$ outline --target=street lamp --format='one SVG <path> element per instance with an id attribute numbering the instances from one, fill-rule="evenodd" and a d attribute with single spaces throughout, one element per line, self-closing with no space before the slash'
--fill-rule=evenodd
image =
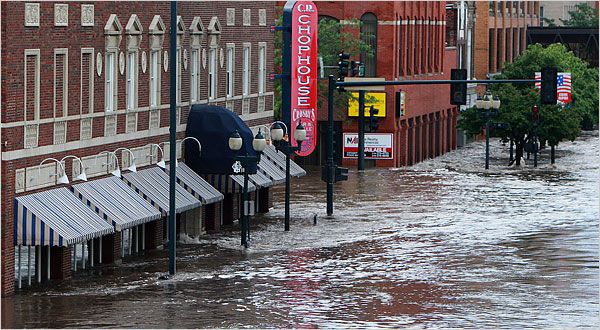
<path id="1" fill-rule="evenodd" d="M 475 104 L 476 108 L 485 110 L 484 114 L 486 119 L 485 127 L 486 135 L 486 150 L 485 169 L 489 169 L 489 142 L 490 120 L 492 115 L 497 116 L 498 114 L 498 109 L 500 108 L 501 102 L 498 96 L 493 96 L 488 92 L 482 97 L 478 96 Z"/>
<path id="2" fill-rule="evenodd" d="M 87 180 L 87 175 L 86 175 L 84 166 L 81 159 L 79 157 L 72 155 L 68 155 L 64 157 L 63 157 L 60 162 L 62 163 L 65 159 L 72 158 L 73 158 L 79 162 L 80 166 L 80 173 L 74 180 L 88 181 Z"/>
<path id="3" fill-rule="evenodd" d="M 232 167 L 235 173 L 239 173 L 243 169 L 244 178 L 243 191 L 243 213 L 240 220 L 241 236 L 241 243 L 246 249 L 248 246 L 248 240 L 250 228 L 249 229 L 248 182 L 249 181 L 247 168 L 252 165 L 256 165 L 260 160 L 261 155 L 266 146 L 266 141 L 260 130 L 259 130 L 252 142 L 252 147 L 256 152 L 256 156 L 252 156 L 244 152 L 244 155 L 236 155 L 232 158 L 235 162 Z M 243 145 L 243 140 L 238 131 L 236 130 L 231 135 L 228 142 L 230 149 L 235 152 L 239 151 Z"/>
<path id="4" fill-rule="evenodd" d="M 306 139 L 306 131 L 300 122 L 296 128 L 294 134 L 298 146 L 292 146 L 290 142 L 283 139 L 284 135 L 284 131 L 283 127 L 285 127 L 285 134 L 289 136 L 287 127 L 282 121 L 276 121 L 271 125 L 270 134 L 274 142 L 276 149 L 283 152 L 286 157 L 286 175 L 285 198 L 285 206 L 284 229 L 285 231 L 289 231 L 290 227 L 290 211 L 289 207 L 290 191 L 290 157 L 292 153 L 301 149 L 302 142 Z"/>
<path id="5" fill-rule="evenodd" d="M 150 145 L 151 151 L 149 156 L 146 157 L 151 158 L 152 158 L 154 153 L 152 148 L 155 146 L 157 147 L 157 150 L 160 150 L 160 157 L 161 155 L 160 161 L 159 161 L 155 164 L 162 169 L 164 169 L 166 168 L 166 164 L 164 158 L 164 152 L 160 145 L 155 143 L 152 143 L 148 145 Z M 157 156 L 159 156 L 158 153 Z"/>
<path id="6" fill-rule="evenodd" d="M 121 173 L 120 168 L 118 163 L 118 159 L 115 153 L 110 151 L 103 151 L 101 152 L 95 156 L 95 163 L 96 163 L 98 156 L 105 154 L 109 154 L 108 155 L 113 157 L 115 164 L 116 169 L 111 172 L 112 175 L 117 177 L 121 178 Z M 109 164 L 110 163 L 106 163 L 107 167 Z"/>
<path id="7" fill-rule="evenodd" d="M 46 161 L 51 160 L 57 163 L 62 170 L 63 175 L 59 177 L 57 181 L 59 185 L 60 184 L 69 184 L 69 180 L 66 174 L 66 171 L 62 162 L 54 158 L 47 158 L 43 160 L 42 160 L 38 166 L 38 177 L 41 176 L 41 165 L 43 165 Z M 57 177 L 60 173 L 60 171 L 55 174 Z"/>

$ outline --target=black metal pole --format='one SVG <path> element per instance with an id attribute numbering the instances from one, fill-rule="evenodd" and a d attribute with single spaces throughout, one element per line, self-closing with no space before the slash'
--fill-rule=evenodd
<path id="1" fill-rule="evenodd" d="M 327 215 L 329 216 L 333 215 L 333 181 L 334 177 L 333 140 L 333 126 L 334 122 L 333 118 L 334 104 L 333 106 L 334 100 L 333 96 L 335 89 L 335 79 L 333 75 L 329 75 L 328 90 L 328 119 L 327 142 L 327 162 L 326 166 L 327 174 Z"/>
<path id="2" fill-rule="evenodd" d="M 537 136 L 538 135 L 534 136 L 534 167 L 537 167 L 538 155 L 538 147 L 537 140 Z"/>
<path id="3" fill-rule="evenodd" d="M 514 142 L 512 138 L 510 138 L 510 161 L 511 163 L 514 159 L 513 152 L 514 146 Z"/>
<path id="4" fill-rule="evenodd" d="M 177 1 L 171 1 L 170 16 L 170 62 L 169 66 L 170 72 L 170 137 L 170 147 L 169 188 L 169 220 L 168 224 L 169 232 L 169 274 L 174 275 L 176 271 L 176 218 L 175 195 L 176 173 L 176 131 L 177 127 L 176 118 L 176 96 L 177 48 Z"/>
<path id="5" fill-rule="evenodd" d="M 485 127 L 486 131 L 486 152 L 485 165 L 485 169 L 489 169 L 489 142 L 490 118 L 490 114 L 489 110 L 486 110 L 486 123 Z"/>
<path id="6" fill-rule="evenodd" d="M 284 228 L 285 232 L 290 230 L 290 155 L 292 151 L 291 146 L 288 141 L 286 153 L 286 174 L 285 197 L 285 209 Z M 288 133 L 288 137 L 290 136 Z"/>
<path id="7" fill-rule="evenodd" d="M 555 146 L 553 145 L 551 145 L 551 164 L 555 164 Z"/>
<path id="8" fill-rule="evenodd" d="M 248 217 L 247 212 L 248 190 L 248 180 L 247 163 L 245 163 L 244 170 L 244 175 L 243 198 L 243 210 L 240 223 L 241 233 L 241 244 L 246 248 L 248 247 L 247 236 Z"/>
<path id="9" fill-rule="evenodd" d="M 358 137 L 358 170 L 365 170 L 365 165 L 364 143 L 365 125 L 365 116 L 364 112 L 365 92 L 364 90 L 359 90 L 359 113 L 358 130 L 359 128 Z"/>

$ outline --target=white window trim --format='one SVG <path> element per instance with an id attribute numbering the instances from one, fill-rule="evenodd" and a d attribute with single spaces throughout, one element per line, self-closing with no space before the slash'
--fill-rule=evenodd
<path id="1" fill-rule="evenodd" d="M 176 105 L 180 105 L 182 101 L 182 75 L 183 67 L 182 69 L 183 64 L 182 57 L 183 51 L 182 47 L 178 46 L 176 50 Z"/>
<path id="2" fill-rule="evenodd" d="M 227 86 L 226 87 L 226 97 L 231 98 L 235 96 L 235 43 L 227 43 L 226 48 L 226 75 L 230 78 L 226 82 Z M 231 50 L 231 57 L 230 55 Z"/>
<path id="3" fill-rule="evenodd" d="M 190 102 L 198 102 L 200 98 L 200 90 L 199 85 L 200 87 L 199 75 L 200 69 L 199 71 L 200 65 L 200 48 L 192 48 L 190 55 Z"/>
<path id="4" fill-rule="evenodd" d="M 95 61 L 94 52 L 94 48 L 81 48 L 80 67 L 81 69 L 83 66 L 83 60 L 84 54 L 90 54 L 89 75 L 89 94 L 88 99 L 89 109 L 84 113 L 93 113 L 94 109 L 93 103 L 94 99 L 94 73 L 95 75 L 94 66 Z M 80 93 L 80 114 L 84 114 L 83 103 L 83 93 Z M 83 77 L 84 76 L 80 75 L 80 91 L 84 90 L 83 89 Z"/>
<path id="5" fill-rule="evenodd" d="M 218 97 L 217 92 L 218 87 L 217 76 L 218 69 L 217 56 L 218 51 L 217 47 L 210 47 L 208 53 L 208 77 L 207 75 L 208 81 L 208 99 L 213 100 Z"/>
<path id="6" fill-rule="evenodd" d="M 105 112 L 112 112 L 117 110 L 117 71 L 117 59 L 118 55 L 117 51 L 107 51 L 105 57 Z M 109 58 L 112 58 L 112 73 L 109 69 L 111 64 L 110 63 Z M 112 80 L 109 80 L 109 76 L 111 76 Z"/>
<path id="7" fill-rule="evenodd" d="M 161 72 L 162 68 L 161 63 L 161 58 L 162 52 L 160 49 L 150 50 L 150 75 L 149 84 L 150 82 L 149 104 L 151 108 L 156 108 L 160 106 L 161 102 L 161 95 L 160 91 L 161 89 Z M 156 81 L 156 89 L 154 89 L 153 84 L 154 81 Z M 153 95 L 156 99 L 156 101 L 153 105 Z M 153 81 L 152 76 L 155 75 L 155 79 Z M 156 67 L 154 66 L 155 62 L 156 62 Z M 152 59 L 156 58 L 156 61 Z M 157 56 L 152 56 L 155 54 Z"/>
<path id="8" fill-rule="evenodd" d="M 54 51 L 54 65 L 53 80 L 53 104 L 54 118 L 57 118 L 57 110 L 56 106 L 57 102 L 57 87 L 56 82 L 57 78 L 56 74 L 57 70 L 57 55 L 64 55 L 63 70 L 63 86 L 62 115 L 60 118 L 68 116 L 68 57 L 68 48 L 55 48 Z"/>
<path id="9" fill-rule="evenodd" d="M 242 89 L 242 96 L 246 96 L 250 95 L 251 91 L 251 65 L 252 61 L 251 52 L 251 43 L 243 43 L 242 63 L 243 69 L 242 76 L 242 80 L 243 84 Z M 249 58 L 246 59 L 246 50 Z"/>
<path id="10" fill-rule="evenodd" d="M 126 78 L 126 110 L 135 110 L 138 106 L 139 77 L 139 51 L 130 51 L 127 53 Z M 130 78 L 133 73 L 133 86 L 131 86 Z M 132 67 L 131 58 L 133 55 L 133 68 Z M 133 104 L 130 102 L 133 101 Z M 129 71 L 133 69 L 133 71 Z"/>
<path id="11" fill-rule="evenodd" d="M 24 122 L 27 123 L 27 111 L 28 113 L 27 104 L 27 56 L 36 56 L 35 81 L 34 91 L 35 97 L 33 113 L 34 111 L 34 121 L 38 121 L 40 118 L 40 65 L 41 67 L 40 58 L 40 49 L 25 49 L 24 52 L 24 108 L 23 106 L 24 112 Z"/>
<path id="12" fill-rule="evenodd" d="M 267 54 L 266 49 L 266 42 L 259 42 L 258 47 L 258 71 L 257 75 L 258 79 L 258 94 L 261 95 L 266 92 L 266 62 L 267 64 L 266 58 Z M 262 59 L 260 58 L 262 53 Z"/>

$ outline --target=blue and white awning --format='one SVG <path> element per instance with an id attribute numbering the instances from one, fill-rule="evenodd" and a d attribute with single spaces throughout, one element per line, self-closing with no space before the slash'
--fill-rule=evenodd
<path id="1" fill-rule="evenodd" d="M 271 145 L 267 145 L 267 146 L 263 152 L 263 156 L 275 163 L 280 168 L 285 172 L 286 161 L 286 157 L 284 153 L 276 150 L 275 146 Z M 295 177 L 306 176 L 306 171 L 296 163 L 292 160 L 290 160 L 290 175 Z"/>
<path id="2" fill-rule="evenodd" d="M 40 246 L 66 246 L 83 242 L 90 239 L 114 233 L 114 228 L 71 193 L 68 189 L 64 187 L 18 197 L 14 201 L 14 245 Z"/>
<path id="3" fill-rule="evenodd" d="M 136 172 L 131 172 L 123 174 L 123 178 L 130 187 L 131 187 L 151 204 L 157 208 L 163 213 L 168 215 L 169 209 L 169 177 L 164 171 L 157 167 L 153 167 Z M 176 185 L 175 198 L 176 213 L 178 214 L 201 206 L 201 202 L 188 192 L 180 185 Z"/>
<path id="4" fill-rule="evenodd" d="M 221 201 L 225 198 L 222 193 L 207 182 L 184 163 L 179 162 L 176 171 L 176 181 L 205 205 Z M 169 166 L 168 164 L 165 170 L 168 174 Z"/>
<path id="5" fill-rule="evenodd" d="M 263 156 L 258 165 L 258 172 L 260 172 L 267 176 L 273 183 L 275 185 L 285 182 L 285 171 L 280 169 L 275 163 Z"/>
<path id="6" fill-rule="evenodd" d="M 74 194 L 99 215 L 114 226 L 117 231 L 119 231 L 145 223 L 159 219 L 162 215 L 157 209 L 147 202 L 139 195 L 119 178 L 115 177 L 106 178 L 89 182 L 78 184 L 71 187 Z"/>
<path id="7" fill-rule="evenodd" d="M 242 175 L 215 174 L 205 174 L 201 176 L 209 183 L 218 190 L 223 193 L 232 193 L 234 194 L 243 192 L 244 179 Z M 256 190 L 256 186 L 252 182 L 251 180 L 248 180 L 248 192 L 252 192 Z"/>

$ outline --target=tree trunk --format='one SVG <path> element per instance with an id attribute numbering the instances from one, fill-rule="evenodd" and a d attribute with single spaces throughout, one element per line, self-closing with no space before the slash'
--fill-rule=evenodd
<path id="1" fill-rule="evenodd" d="M 521 164 L 521 160 L 523 156 L 523 143 L 516 143 L 515 148 L 516 146 L 516 154 L 515 156 L 516 166 L 520 166 Z"/>
<path id="2" fill-rule="evenodd" d="M 555 147 L 553 144 L 551 147 L 551 164 L 555 164 Z"/>

